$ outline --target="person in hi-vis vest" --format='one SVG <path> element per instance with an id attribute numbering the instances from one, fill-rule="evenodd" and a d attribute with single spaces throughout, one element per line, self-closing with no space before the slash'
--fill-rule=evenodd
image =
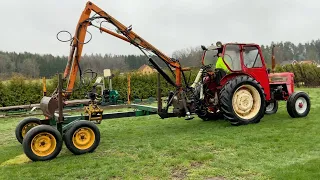
<path id="1" fill-rule="evenodd" d="M 218 69 L 222 69 L 227 73 L 229 73 L 229 70 L 224 62 L 222 57 L 222 53 L 220 51 L 218 54 L 218 57 L 215 68 Z"/>

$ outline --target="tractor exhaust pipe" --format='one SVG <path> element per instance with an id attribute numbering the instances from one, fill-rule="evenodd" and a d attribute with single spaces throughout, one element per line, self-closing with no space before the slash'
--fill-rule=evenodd
<path id="1" fill-rule="evenodd" d="M 275 53 L 274 48 L 275 50 L 275 45 L 273 45 L 272 48 L 272 54 L 271 61 L 272 65 L 271 63 L 272 69 L 272 73 L 275 73 L 275 64 L 276 66 L 275 59 Z"/>

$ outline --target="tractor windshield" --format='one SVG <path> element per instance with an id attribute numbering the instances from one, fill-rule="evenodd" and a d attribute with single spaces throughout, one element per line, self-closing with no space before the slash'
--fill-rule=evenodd
<path id="1" fill-rule="evenodd" d="M 240 55 L 240 49 L 239 45 L 231 44 L 227 44 L 224 49 L 225 50 L 224 52 L 223 59 L 225 63 L 229 67 L 231 71 L 239 71 L 241 70 Z M 213 67 L 214 68 L 218 58 L 218 48 L 214 48 L 207 50 L 205 53 L 203 61 L 203 65 L 209 65 Z"/>
<path id="2" fill-rule="evenodd" d="M 216 63 L 218 58 L 217 53 L 218 55 L 218 50 L 216 49 L 210 49 L 206 51 L 204 56 L 203 65 L 209 65 L 214 67 Z"/>

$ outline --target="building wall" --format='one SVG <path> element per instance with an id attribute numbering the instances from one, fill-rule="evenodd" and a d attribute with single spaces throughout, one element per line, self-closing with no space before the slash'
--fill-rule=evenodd
<path id="1" fill-rule="evenodd" d="M 140 72 L 143 74 L 150 74 L 154 72 L 154 70 L 149 66 L 145 66 Z"/>

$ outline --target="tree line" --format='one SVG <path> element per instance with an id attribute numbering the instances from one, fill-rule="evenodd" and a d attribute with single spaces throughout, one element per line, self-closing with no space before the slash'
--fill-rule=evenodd
<path id="1" fill-rule="evenodd" d="M 22 53 L 0 51 L 0 79 L 8 79 L 14 75 L 19 74 L 30 78 L 51 77 L 57 73 L 63 72 L 64 69 L 67 62 L 67 56 L 54 56 L 50 54 L 35 54 L 26 52 Z M 289 41 L 277 43 L 273 42 L 269 45 L 260 45 L 266 62 L 269 66 L 271 63 L 271 57 L 272 45 L 276 46 L 275 53 L 277 64 L 280 64 L 285 61 L 292 60 L 302 61 L 303 60 L 314 60 L 318 62 L 320 58 L 320 39 L 310 41 L 310 42 L 295 44 Z M 127 72 L 138 69 L 142 64 L 148 64 L 148 58 L 143 55 L 133 55 L 91 54 L 85 54 L 81 59 L 80 65 L 83 70 L 90 69 L 101 74 L 104 69 L 118 70 L 122 72 Z M 195 47 L 191 47 L 175 51 L 172 55 L 173 58 L 180 60 L 182 66 L 195 67 L 201 66 L 201 57 L 202 51 L 199 45 Z M 155 56 L 150 56 L 162 67 L 167 66 L 160 59 Z"/>

